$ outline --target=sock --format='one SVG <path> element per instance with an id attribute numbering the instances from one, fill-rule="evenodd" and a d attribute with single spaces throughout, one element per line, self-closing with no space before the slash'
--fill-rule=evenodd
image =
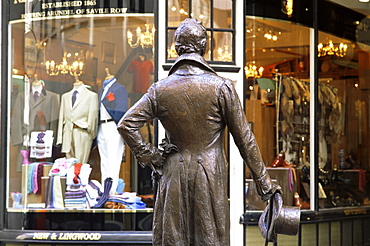
<path id="1" fill-rule="evenodd" d="M 103 207 L 104 203 L 108 200 L 109 196 L 109 193 L 112 186 L 112 181 L 114 180 L 110 177 L 109 177 L 105 179 L 104 184 L 104 192 L 103 194 L 96 205 L 93 206 L 93 208 L 98 208 Z"/>

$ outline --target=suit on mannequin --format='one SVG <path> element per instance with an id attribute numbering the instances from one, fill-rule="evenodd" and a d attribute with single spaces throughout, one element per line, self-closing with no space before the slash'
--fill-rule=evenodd
<path id="1" fill-rule="evenodd" d="M 20 93 L 17 98 L 14 107 L 11 122 L 11 140 L 13 145 L 18 147 L 19 151 L 26 148 L 24 147 L 29 145 L 28 141 L 30 137 L 29 134 L 33 131 L 38 131 L 53 130 L 54 134 L 57 133 L 59 106 L 59 95 L 51 91 L 45 90 L 43 81 L 38 79 L 36 74 L 29 93 L 28 101 L 29 111 L 29 117 L 28 124 L 25 123 L 25 104 L 26 96 L 24 92 Z M 17 162 L 17 171 L 20 172 L 23 159 L 19 154 Z M 38 95 L 34 97 L 35 93 Z"/>
<path id="2" fill-rule="evenodd" d="M 81 163 L 87 163 L 90 153 L 93 140 L 96 137 L 98 124 L 98 94 L 86 88 L 82 81 L 77 79 L 72 90 L 62 95 L 59 117 L 58 133 L 57 144 L 62 144 L 61 152 L 66 153 L 66 158 L 76 158 Z M 72 103 L 74 91 L 77 91 L 77 95 L 74 103 Z"/>
<path id="3" fill-rule="evenodd" d="M 128 95 L 125 87 L 118 83 L 113 75 L 110 75 L 108 68 L 105 68 L 107 75 L 104 81 L 103 87 L 98 90 L 99 106 L 99 127 L 97 141 L 100 155 L 101 177 L 102 184 L 107 177 L 112 178 L 112 187 L 109 193 L 114 195 L 118 183 L 120 168 L 124 151 L 124 144 L 123 139 L 117 130 L 117 125 L 119 121 L 126 112 L 128 107 Z"/>
<path id="4" fill-rule="evenodd" d="M 15 145 L 23 144 L 24 137 L 27 133 L 25 128 L 29 127 L 29 133 L 33 131 L 48 130 L 53 130 L 56 134 L 58 122 L 59 102 L 59 98 L 58 94 L 48 91 L 44 88 L 41 80 L 35 79 L 32 83 L 29 99 L 29 124 L 27 127 L 24 122 L 24 115 L 25 93 L 20 93 L 16 100 L 13 112 L 11 128 L 11 136 L 12 144 Z M 34 93 L 38 93 L 38 97 L 34 97 Z"/>

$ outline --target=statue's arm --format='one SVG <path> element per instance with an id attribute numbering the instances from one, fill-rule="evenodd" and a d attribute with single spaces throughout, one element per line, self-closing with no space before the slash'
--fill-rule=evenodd
<path id="1" fill-rule="evenodd" d="M 154 108 L 153 98 L 150 93 L 147 93 L 133 106 L 129 109 L 119 122 L 118 125 L 118 130 L 126 143 L 142 167 L 154 165 L 159 167 L 161 164 L 161 154 L 158 149 L 146 141 L 140 133 L 140 128 L 144 126 L 145 123 L 155 117 L 153 106 Z"/>
<path id="2" fill-rule="evenodd" d="M 281 190 L 279 186 L 273 183 L 267 171 L 258 146 L 253 133 L 247 120 L 238 96 L 230 80 L 226 80 L 224 84 L 220 89 L 220 93 L 219 98 L 225 120 L 243 159 L 249 169 L 253 179 L 256 183 L 257 191 L 263 201 L 268 200 L 277 190 Z"/>

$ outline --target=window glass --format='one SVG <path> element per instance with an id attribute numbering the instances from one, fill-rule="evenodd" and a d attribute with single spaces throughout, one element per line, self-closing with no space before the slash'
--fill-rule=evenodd
<path id="1" fill-rule="evenodd" d="M 233 37 L 234 37 L 232 7 L 232 1 L 220 1 L 212 0 L 192 1 L 193 0 L 186 1 L 174 1 L 176 0 L 167 2 L 168 10 L 168 18 L 167 27 L 168 31 L 167 40 L 167 60 L 175 60 L 177 56 L 174 52 L 173 37 L 173 33 L 179 24 L 186 18 L 195 18 L 202 22 L 203 26 L 207 29 L 208 39 L 209 37 L 208 44 L 206 53 L 204 57 L 209 62 L 217 63 L 234 62 L 233 47 L 234 42 Z"/>
<path id="2" fill-rule="evenodd" d="M 216 28 L 222 28 L 231 29 L 233 20 L 232 17 L 232 1 L 230 0 L 215 0 L 213 4 L 214 21 L 213 26 Z"/>
<path id="3" fill-rule="evenodd" d="M 318 95 L 319 103 L 318 111 L 319 155 L 319 190 L 321 194 L 322 202 L 319 208 L 326 208 L 365 205 L 369 205 L 369 192 L 366 188 L 366 174 L 369 168 L 368 160 L 369 156 L 367 149 L 369 136 L 368 125 L 368 111 L 369 98 L 367 77 L 369 52 L 369 46 L 362 42 L 356 42 L 333 35 L 329 33 L 319 32 L 318 57 L 319 81 Z"/>
<path id="4" fill-rule="evenodd" d="M 308 187 L 310 162 L 309 153 L 310 133 L 309 128 L 310 124 L 309 103 L 312 97 L 310 93 L 309 58 L 309 51 L 310 29 L 292 22 L 288 22 L 269 19 L 246 17 L 246 63 L 244 68 L 245 76 L 245 87 L 246 93 L 245 101 L 247 118 L 251 125 L 268 171 L 272 179 L 282 187 L 284 204 L 290 206 L 295 205 L 298 195 L 300 200 L 304 204 L 303 209 L 309 209 L 310 196 Z M 246 179 L 246 210 L 264 209 L 266 205 L 262 202 L 257 194 L 256 189 L 247 170 Z"/>
<path id="5" fill-rule="evenodd" d="M 319 209 L 369 205 L 369 192 L 367 181 L 369 167 L 369 100 L 370 96 L 368 79 L 369 73 L 369 28 L 368 8 L 360 3 L 350 5 L 344 1 L 337 1 L 336 6 L 325 0 L 325 7 L 331 15 L 318 15 L 319 23 L 330 23 L 326 25 L 319 25 L 318 40 L 318 95 L 318 139 L 319 149 L 318 157 Z M 342 19 L 337 18 L 342 15 Z"/>
<path id="6" fill-rule="evenodd" d="M 168 26 L 175 27 L 176 27 L 184 20 L 189 17 L 189 1 L 187 0 L 170 0 L 172 1 L 167 1 L 167 10 L 168 16 L 167 14 L 168 22 Z"/>
<path id="7" fill-rule="evenodd" d="M 141 97 L 153 82 L 154 70 L 154 14 L 126 14 L 105 16 L 84 15 L 73 18 L 69 16 L 11 21 L 9 27 L 10 35 L 9 56 L 11 76 L 9 80 L 9 121 L 8 209 L 66 209 L 111 208 L 108 200 L 101 199 L 97 201 L 97 197 L 117 196 L 119 208 L 132 209 L 146 209 L 152 206 L 153 194 L 149 170 L 138 168 L 135 159 L 131 156 L 129 148 L 119 141 L 113 144 L 117 123 L 123 113 Z M 154 143 L 153 122 L 148 122 L 141 132 L 150 142 Z M 119 10 L 110 8 L 96 8 L 95 11 L 114 11 Z"/>
<path id="8" fill-rule="evenodd" d="M 210 25 L 211 15 L 211 10 L 210 12 L 211 6 L 211 1 L 206 0 L 202 0 L 200 1 L 192 1 L 192 10 L 191 17 L 196 18 L 201 21 L 202 21 L 202 23 L 206 28 L 212 26 Z M 230 11 L 231 13 L 231 8 Z"/>

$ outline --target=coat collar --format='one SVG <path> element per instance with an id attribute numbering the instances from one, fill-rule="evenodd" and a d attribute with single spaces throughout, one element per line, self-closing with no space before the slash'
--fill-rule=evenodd
<path id="1" fill-rule="evenodd" d="M 202 56 L 196 53 L 185 53 L 178 58 L 170 69 L 169 71 L 169 75 L 170 75 L 176 71 L 184 62 L 188 61 L 192 61 L 197 63 L 202 67 L 207 70 L 211 72 L 216 73 L 209 65 Z"/>

